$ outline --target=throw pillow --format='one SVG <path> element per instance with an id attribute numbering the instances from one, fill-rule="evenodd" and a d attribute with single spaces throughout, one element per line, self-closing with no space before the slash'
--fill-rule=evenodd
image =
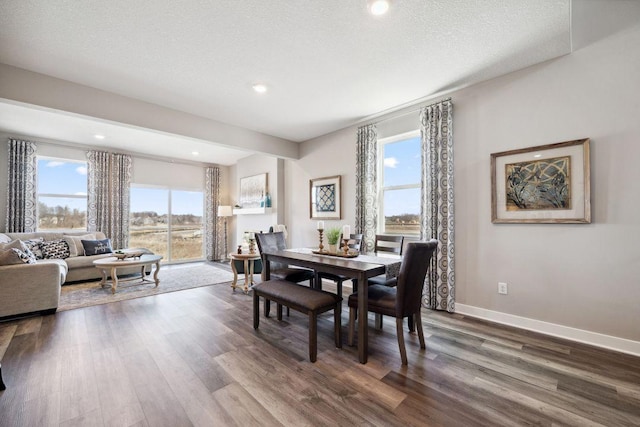
<path id="1" fill-rule="evenodd" d="M 113 252 L 111 245 L 110 239 L 106 239 L 98 240 L 81 240 L 84 248 L 85 255 L 89 256 L 93 255 L 104 254 Z"/>
<path id="2" fill-rule="evenodd" d="M 64 235 L 63 238 L 69 246 L 70 252 L 70 257 L 81 256 L 85 256 L 84 247 L 80 240 L 96 240 L 96 234 L 85 234 L 87 235 L 74 236 Z"/>
<path id="3" fill-rule="evenodd" d="M 35 256 L 38 259 L 43 259 L 42 248 L 41 250 L 41 245 L 44 240 L 43 238 L 32 238 L 34 239 L 30 239 L 23 242 L 27 247 Z"/>
<path id="4" fill-rule="evenodd" d="M 60 240 L 44 241 L 41 246 L 44 259 L 64 259 L 70 256 L 69 246 L 65 240 L 59 239 Z"/>
<path id="5" fill-rule="evenodd" d="M 24 264 L 33 264 L 36 262 L 35 258 L 32 258 L 20 250 L 15 248 L 9 248 L 0 250 L 0 265 L 5 265 Z"/>
<path id="6" fill-rule="evenodd" d="M 27 246 L 25 243 L 19 240 L 15 240 L 8 243 L 0 243 L 0 250 L 4 250 L 15 249 L 19 251 L 21 255 L 24 255 L 35 262 L 36 261 L 36 257 Z"/>

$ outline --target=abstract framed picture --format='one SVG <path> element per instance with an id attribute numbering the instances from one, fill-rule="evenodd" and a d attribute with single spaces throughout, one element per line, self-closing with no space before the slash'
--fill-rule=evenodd
<path id="1" fill-rule="evenodd" d="M 267 191 L 267 173 L 260 174 L 246 177 L 240 179 L 240 190 L 239 205 L 243 208 L 254 208 L 259 207 L 264 198 Z"/>
<path id="2" fill-rule="evenodd" d="M 341 176 L 328 177 L 313 179 L 310 180 L 310 219 L 341 219 Z"/>
<path id="3" fill-rule="evenodd" d="M 591 223 L 590 182 L 590 162 L 589 139 L 576 140 L 496 153 L 491 154 L 492 208 L 492 223 Z"/>

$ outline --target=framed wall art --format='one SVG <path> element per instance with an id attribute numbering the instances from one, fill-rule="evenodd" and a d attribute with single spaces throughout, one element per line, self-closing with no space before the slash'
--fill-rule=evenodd
<path id="1" fill-rule="evenodd" d="M 341 219 L 341 176 L 333 176 L 331 177 L 320 178 L 310 180 L 310 219 Z"/>
<path id="2" fill-rule="evenodd" d="M 590 162 L 589 139 L 576 140 L 491 154 L 492 208 L 492 223 L 591 223 L 590 188 Z"/>
<path id="3" fill-rule="evenodd" d="M 240 179 L 240 190 L 239 205 L 243 208 L 253 208 L 260 207 L 261 202 L 263 202 L 267 189 L 267 173 L 260 174 L 246 177 Z"/>

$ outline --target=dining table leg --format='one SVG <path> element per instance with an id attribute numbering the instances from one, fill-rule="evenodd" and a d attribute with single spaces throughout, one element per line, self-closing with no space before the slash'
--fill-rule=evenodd
<path id="1" fill-rule="evenodd" d="M 358 349 L 359 361 L 363 364 L 367 363 L 368 353 L 368 281 L 364 273 L 364 272 L 358 274 L 358 315 Z"/>

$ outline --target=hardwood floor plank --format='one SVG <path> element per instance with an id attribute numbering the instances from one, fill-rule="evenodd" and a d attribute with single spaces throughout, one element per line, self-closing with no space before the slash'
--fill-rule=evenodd
<path id="1" fill-rule="evenodd" d="M 232 291 L 226 285 L 216 285 L 0 323 L 0 351 L 7 390 L 0 392 L 0 427 L 41 425 L 82 426 L 244 425 L 291 426 L 381 425 L 388 426 L 463 426 L 582 425 L 640 426 L 640 358 L 454 314 L 425 311 L 423 317 L 427 348 L 421 351 L 416 335 L 405 332 L 409 366 L 401 366 L 395 331 L 389 321 L 381 331 L 371 328 L 369 364 L 359 364 L 356 347 L 334 348 L 332 314 L 320 316 L 318 324 L 318 362 L 308 362 L 308 318 L 295 311 L 281 321 L 261 318 L 259 330 L 252 329 L 252 296 Z M 342 310 L 343 333 L 346 337 L 348 310 Z"/>

